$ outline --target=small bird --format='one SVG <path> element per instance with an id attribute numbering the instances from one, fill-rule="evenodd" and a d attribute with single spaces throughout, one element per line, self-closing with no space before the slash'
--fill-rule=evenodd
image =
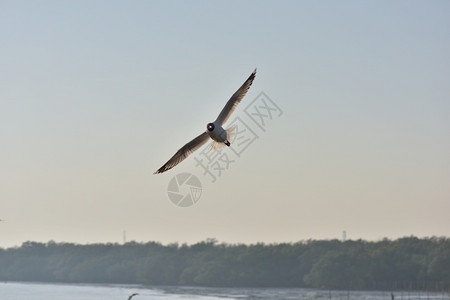
<path id="1" fill-rule="evenodd" d="M 245 96 L 255 77 L 256 73 L 256 68 L 239 89 L 233 94 L 224 107 L 215 121 L 206 125 L 206 131 L 198 136 L 178 150 L 162 167 L 157 170 L 154 174 L 162 173 L 171 169 L 184 160 L 188 156 L 207 142 L 210 137 L 213 141 L 212 148 L 217 148 L 224 145 L 229 146 L 231 145 L 230 141 L 235 131 L 234 127 L 225 130 L 222 126 L 226 122 L 237 106 Z"/>
<path id="2" fill-rule="evenodd" d="M 139 295 L 138 293 L 135 293 L 131 294 L 128 298 L 128 300 L 131 300 L 134 296 Z"/>

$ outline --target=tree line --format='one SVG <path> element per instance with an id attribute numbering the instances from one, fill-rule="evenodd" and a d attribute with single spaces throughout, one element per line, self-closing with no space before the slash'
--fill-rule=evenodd
<path id="1" fill-rule="evenodd" d="M 95 283 L 119 283 L 161 285 L 282 287 L 304 287 L 334 289 L 362 289 L 366 290 L 381 289 L 387 290 L 402 289 L 420 289 L 448 291 L 450 282 L 450 238 L 438 237 L 426 238 L 406 237 L 395 240 L 384 239 L 374 242 L 359 240 L 311 240 L 294 243 L 264 244 L 226 244 L 210 239 L 191 245 L 177 243 L 166 245 L 155 242 L 142 243 L 130 242 L 123 244 L 86 244 L 25 242 L 19 247 L 0 249 L 0 281 L 29 281 Z"/>

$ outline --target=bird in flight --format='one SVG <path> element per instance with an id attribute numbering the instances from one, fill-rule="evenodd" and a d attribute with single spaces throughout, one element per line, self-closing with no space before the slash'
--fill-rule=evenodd
<path id="1" fill-rule="evenodd" d="M 139 295 L 138 293 L 135 293 L 131 294 L 128 298 L 128 300 L 131 300 L 134 296 Z"/>
<path id="2" fill-rule="evenodd" d="M 229 146 L 231 145 L 230 141 L 235 132 L 235 127 L 232 127 L 226 130 L 221 126 L 226 122 L 237 106 L 245 96 L 255 77 L 256 73 L 256 68 L 239 89 L 233 94 L 224 107 L 215 121 L 206 125 L 206 130 L 198 136 L 178 150 L 162 167 L 157 170 L 154 174 L 162 173 L 171 169 L 181 162 L 188 156 L 207 142 L 211 138 L 213 141 L 212 147 L 217 148 L 224 145 Z"/>

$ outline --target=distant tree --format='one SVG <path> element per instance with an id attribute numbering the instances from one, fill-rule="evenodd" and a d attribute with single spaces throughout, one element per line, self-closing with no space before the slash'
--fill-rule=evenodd
<path id="1" fill-rule="evenodd" d="M 450 238 L 425 238 L 407 237 L 392 241 L 387 239 L 376 242 L 327 240 L 321 241 L 308 240 L 296 243 L 237 245 L 220 244 L 214 239 L 208 239 L 190 246 L 185 244 L 181 245 L 176 243 L 165 246 L 155 242 L 142 243 L 130 242 L 123 245 L 115 244 L 102 244 L 80 245 L 50 241 L 46 243 L 26 242 L 19 247 L 0 249 L 0 280 L 15 281 L 81 282 L 90 283 L 139 283 L 157 285 L 246 286 L 261 286 L 284 287 L 291 286 L 342 289 L 385 289 L 395 287 L 408 287 L 413 283 L 433 282 L 442 289 L 449 288 L 450 280 Z"/>

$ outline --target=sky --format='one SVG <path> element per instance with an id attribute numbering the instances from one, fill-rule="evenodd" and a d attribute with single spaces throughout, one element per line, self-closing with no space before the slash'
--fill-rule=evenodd
<path id="1" fill-rule="evenodd" d="M 193 244 L 211 237 L 226 243 L 269 243 L 294 242 L 311 239 L 341 239 L 345 230 L 347 239 L 379 240 L 384 238 L 450 236 L 450 1 L 247 1 L 0 1 L 0 247 L 20 246 L 24 241 L 87 243 L 121 243 L 127 241 Z M 213 161 L 206 145 L 167 173 L 153 175 L 179 148 L 205 130 L 205 125 L 215 119 L 226 102 L 256 67 L 257 71 L 253 85 L 230 119 L 238 125 L 241 136 L 230 148 L 220 149 Z M 169 197 L 170 181 L 187 177 L 197 179 L 201 186 L 180 182 L 179 195 L 197 195 L 196 202 L 186 208 L 175 205 Z M 210 163 L 203 169 L 199 162 Z"/>

